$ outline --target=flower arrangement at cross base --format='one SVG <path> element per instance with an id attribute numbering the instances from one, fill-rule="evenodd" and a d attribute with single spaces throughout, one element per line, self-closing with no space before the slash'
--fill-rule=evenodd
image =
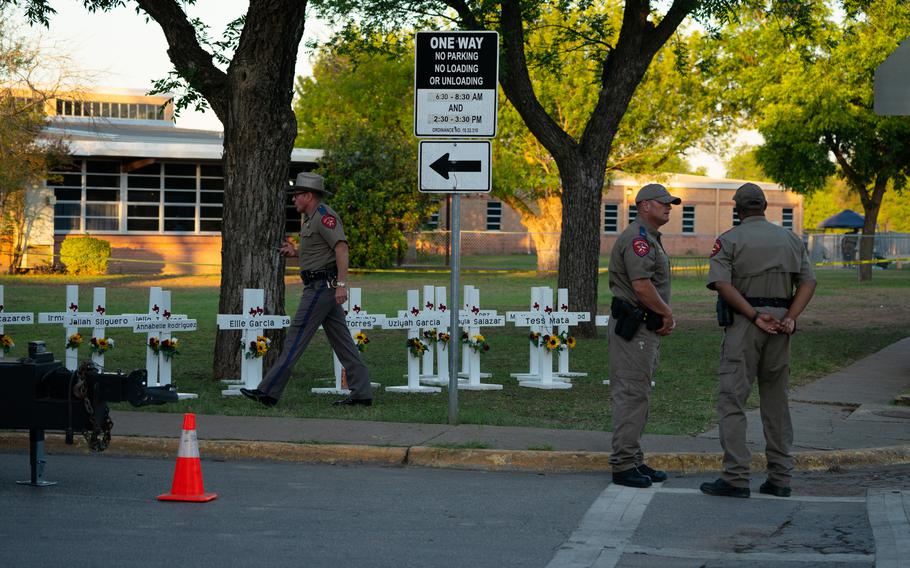
<path id="1" fill-rule="evenodd" d="M 83 337 L 78 333 L 74 333 L 68 337 L 66 345 L 66 349 L 78 349 L 83 342 Z"/>
<path id="2" fill-rule="evenodd" d="M 362 331 L 358 331 L 354 337 L 356 345 L 358 351 L 363 352 L 366 346 L 370 341 L 366 334 Z"/>
<path id="3" fill-rule="evenodd" d="M 4 355 L 8 354 L 11 349 L 15 347 L 15 343 L 10 335 L 0 333 L 0 350 L 2 350 Z"/>
<path id="4" fill-rule="evenodd" d="M 425 351 L 429 348 L 417 337 L 407 339 L 407 346 L 410 353 L 413 357 L 418 357 L 422 356 Z"/>
<path id="5" fill-rule="evenodd" d="M 89 346 L 91 353 L 95 355 L 102 355 L 115 347 L 114 339 L 108 338 L 99 338 L 91 337 Z"/>
<path id="6" fill-rule="evenodd" d="M 475 352 L 484 353 L 489 351 L 490 347 L 483 335 L 477 334 L 478 335 L 471 336 L 467 342 L 466 341 L 467 346 Z"/>
<path id="7" fill-rule="evenodd" d="M 249 359 L 262 358 L 269 350 L 272 342 L 267 337 L 259 335 L 255 340 L 249 342 L 249 344 L 245 346 L 245 358 Z"/>
<path id="8" fill-rule="evenodd" d="M 159 352 L 163 354 L 166 361 L 171 359 L 179 354 L 178 348 L 179 346 L 179 340 L 175 338 L 165 339 L 160 341 L 159 348 Z"/>

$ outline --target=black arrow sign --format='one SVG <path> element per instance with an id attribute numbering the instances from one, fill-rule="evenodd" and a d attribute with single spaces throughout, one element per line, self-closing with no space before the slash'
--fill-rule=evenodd
<path id="1" fill-rule="evenodd" d="M 480 172 L 482 164 L 481 160 L 476 160 L 468 161 L 464 160 L 456 161 L 449 160 L 449 153 L 446 153 L 429 166 L 447 181 L 451 172 Z"/>

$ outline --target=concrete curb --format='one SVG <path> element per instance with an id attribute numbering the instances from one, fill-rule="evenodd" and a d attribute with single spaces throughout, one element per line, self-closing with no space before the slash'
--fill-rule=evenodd
<path id="1" fill-rule="evenodd" d="M 455 449 L 421 446 L 403 447 L 224 440 L 217 441 L 201 440 L 199 446 L 202 459 L 227 460 L 266 460 L 330 464 L 364 464 L 390 466 L 406 466 L 492 471 L 514 471 L 548 473 L 611 472 L 608 452 L 585 452 L 475 449 Z M 861 467 L 910 464 L 910 444 L 886 447 L 846 450 L 799 452 L 794 453 L 797 470 L 824 470 L 842 467 Z M 721 470 L 722 458 L 720 453 L 667 453 L 648 453 L 647 462 L 653 468 L 683 473 L 715 472 Z M 163 458 L 177 457 L 179 439 L 175 438 L 117 437 L 105 454 Z M 66 446 L 63 434 L 46 434 L 45 448 L 48 453 L 87 453 L 83 437 L 78 436 L 74 445 Z M 28 434 L 23 432 L 0 432 L 0 450 L 28 450 Z M 765 469 L 764 456 L 755 454 L 751 467 L 757 471 Z"/>

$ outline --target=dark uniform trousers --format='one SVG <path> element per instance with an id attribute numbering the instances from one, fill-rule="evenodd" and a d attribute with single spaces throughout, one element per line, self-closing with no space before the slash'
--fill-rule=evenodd
<path id="1" fill-rule="evenodd" d="M 333 288 L 328 287 L 326 280 L 318 280 L 305 286 L 298 309 L 291 323 L 283 350 L 276 361 L 258 387 L 263 392 L 277 399 L 281 396 L 291 375 L 293 367 L 312 339 L 321 324 L 324 328 L 331 346 L 347 373 L 347 381 L 353 399 L 367 399 L 372 398 L 369 374 L 346 324 L 343 308 L 336 302 Z"/>
<path id="2" fill-rule="evenodd" d="M 757 376 L 760 401 L 760 409 L 766 447 L 768 477 L 775 485 L 789 487 L 794 463 L 790 450 L 793 440 L 793 432 L 788 403 L 789 359 L 790 336 L 785 334 L 768 335 L 744 317 L 736 314 L 733 325 L 726 327 L 720 361 L 718 403 L 720 440 L 724 453 L 724 480 L 737 487 L 748 487 L 751 456 L 746 440 L 746 427 L 745 406 L 753 383 Z M 763 307 L 759 311 L 770 313 L 780 320 L 787 309 Z"/>
<path id="3" fill-rule="evenodd" d="M 640 325 L 636 333 L 631 340 L 627 341 L 615 334 L 615 318 L 611 316 L 608 327 L 610 366 L 610 388 L 613 416 L 612 453 L 609 460 L 613 472 L 621 472 L 642 464 L 644 459 L 640 442 L 649 414 L 649 404 L 651 389 L 651 382 L 659 360 L 660 337 L 654 332 L 646 329 L 644 324 Z"/>

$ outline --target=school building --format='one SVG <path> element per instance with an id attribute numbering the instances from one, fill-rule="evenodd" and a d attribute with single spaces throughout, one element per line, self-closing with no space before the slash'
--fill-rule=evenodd
<path id="1" fill-rule="evenodd" d="M 223 136 L 221 132 L 178 128 L 173 123 L 173 101 L 171 95 L 149 96 L 140 91 L 109 89 L 71 97 L 63 96 L 47 101 L 44 108 L 50 119 L 44 136 L 67 140 L 73 159 L 69 166 L 50 173 L 43 184 L 33 190 L 31 202 L 40 204 L 24 266 L 36 266 L 49 262 L 65 238 L 87 234 L 110 241 L 112 249 L 111 273 L 212 273 L 220 271 L 223 188 Z M 716 236 L 738 222 L 733 209 L 732 194 L 742 181 L 687 175 L 672 175 L 658 180 L 684 201 L 672 212 L 669 224 L 662 228 L 665 245 L 671 255 L 704 256 L 709 253 Z M 534 253 L 534 245 L 517 212 L 489 194 L 464 196 L 462 207 L 463 253 Z M 607 182 L 601 206 L 601 252 L 609 251 L 616 237 L 635 216 L 634 195 L 641 186 L 655 179 L 620 175 Z M 799 233 L 802 227 L 803 197 L 770 183 L 760 183 L 768 198 L 768 219 Z M 315 168 L 323 150 L 295 148 L 291 155 L 289 178 Z M 421 241 L 446 229 L 446 201 L 429 225 L 430 231 L 413 236 L 411 246 L 417 248 Z M 287 229 L 290 234 L 299 230 L 299 216 L 288 202 Z"/>

